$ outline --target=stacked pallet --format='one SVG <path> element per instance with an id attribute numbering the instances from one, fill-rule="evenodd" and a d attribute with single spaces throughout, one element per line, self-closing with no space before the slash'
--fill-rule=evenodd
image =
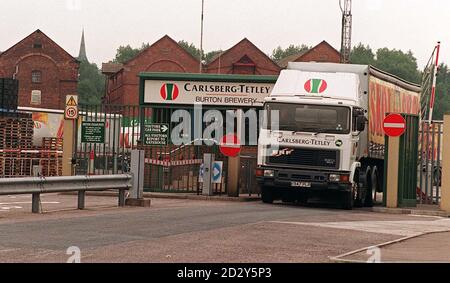
<path id="1" fill-rule="evenodd" d="M 41 160 L 42 172 L 43 176 L 62 176 L 62 156 L 63 140 L 58 138 L 43 138 L 42 141 Z"/>
<path id="2" fill-rule="evenodd" d="M 33 133 L 33 121 L 30 114 L 26 114 L 14 113 L 14 118 L 10 117 L 10 114 L 0 118 L 0 177 L 12 177 L 29 176 L 31 171 L 32 163 L 31 159 L 23 157 L 22 150 L 28 150 L 32 149 Z"/>

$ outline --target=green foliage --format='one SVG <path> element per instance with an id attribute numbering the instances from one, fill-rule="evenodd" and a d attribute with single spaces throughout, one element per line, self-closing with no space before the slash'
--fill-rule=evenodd
<path id="1" fill-rule="evenodd" d="M 199 57 L 200 59 L 201 50 L 198 48 L 192 43 L 187 42 L 187 41 L 182 40 L 178 42 L 179 45 L 194 57 L 198 59 Z"/>
<path id="2" fill-rule="evenodd" d="M 375 55 L 369 45 L 365 46 L 361 43 L 353 48 L 350 57 L 351 64 L 366 64 L 375 66 L 375 67 L 411 82 L 419 84 L 421 83 L 421 73 L 418 69 L 417 60 L 411 51 L 404 53 L 403 51 L 395 49 L 381 48 L 377 50 Z"/>
<path id="3" fill-rule="evenodd" d="M 102 98 L 104 94 L 105 83 L 105 79 L 98 68 L 96 64 L 83 61 L 80 63 L 78 87 L 77 91 L 80 99 L 80 103 L 85 104 L 100 104 Z"/>
<path id="4" fill-rule="evenodd" d="M 387 48 L 382 48 L 377 50 L 376 60 L 374 64 L 376 67 L 393 74 L 401 78 L 411 82 L 421 84 L 421 78 L 416 59 L 411 51 L 405 53 L 400 50 L 392 49 L 391 51 Z"/>
<path id="5" fill-rule="evenodd" d="M 113 59 L 114 64 L 115 63 L 121 63 L 123 64 L 133 58 L 143 50 L 149 47 L 149 43 L 142 43 L 142 46 L 139 48 L 134 48 L 129 45 L 123 46 L 119 46 L 116 53 L 115 59 Z"/>
<path id="6" fill-rule="evenodd" d="M 279 61 L 289 56 L 303 52 L 308 50 L 312 48 L 304 44 L 300 45 L 295 45 L 291 44 L 290 46 L 285 49 L 284 49 L 280 46 L 279 46 L 274 50 L 273 50 L 271 58 L 275 61 Z"/>
<path id="7" fill-rule="evenodd" d="M 350 54 L 350 60 L 352 64 L 373 65 L 375 61 L 375 55 L 369 45 L 365 46 L 361 43 L 360 43 L 355 47 L 353 48 Z"/>
<path id="8" fill-rule="evenodd" d="M 198 59 L 200 56 L 201 50 L 198 48 L 192 43 L 187 42 L 187 41 L 182 40 L 177 43 L 194 57 Z M 206 63 L 210 63 L 215 56 L 220 53 L 224 51 L 221 50 L 217 50 L 209 52 L 203 54 L 202 58 Z"/>
<path id="9" fill-rule="evenodd" d="M 446 64 L 441 64 L 439 67 L 436 86 L 436 96 L 433 117 L 434 120 L 442 120 L 445 113 L 449 113 L 450 109 L 450 70 Z"/>

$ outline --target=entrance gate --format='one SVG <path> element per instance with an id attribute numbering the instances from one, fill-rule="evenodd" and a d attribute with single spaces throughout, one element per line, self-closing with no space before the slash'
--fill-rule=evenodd
<path id="1" fill-rule="evenodd" d="M 80 119 L 76 130 L 75 171 L 76 175 L 93 174 L 122 174 L 130 171 L 131 149 L 145 150 L 144 187 L 146 191 L 159 192 L 181 192 L 202 194 L 201 178 L 199 178 L 201 164 L 205 153 L 215 153 L 215 161 L 224 161 L 222 182 L 213 185 L 214 192 L 218 194 L 226 194 L 227 160 L 220 152 L 217 145 L 211 146 L 191 144 L 176 146 L 170 143 L 170 138 L 167 145 L 144 145 L 143 138 L 144 126 L 153 123 L 161 123 L 169 121 L 174 109 L 153 109 L 149 106 L 86 105 L 80 105 Z M 99 122 L 104 124 L 104 143 L 87 142 L 82 139 L 82 122 Z M 176 125 L 169 122 L 170 130 Z"/>
<path id="2" fill-rule="evenodd" d="M 420 152 L 419 156 L 418 177 L 418 186 L 417 191 L 419 202 L 422 204 L 433 204 L 435 205 L 440 204 L 441 191 L 442 161 L 443 133 L 443 121 L 435 121 L 429 122 L 421 122 L 419 142 L 419 148 Z"/>

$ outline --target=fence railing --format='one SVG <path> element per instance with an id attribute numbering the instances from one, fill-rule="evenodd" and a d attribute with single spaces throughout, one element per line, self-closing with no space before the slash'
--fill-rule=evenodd
<path id="1" fill-rule="evenodd" d="M 119 190 L 119 198 L 118 202 L 119 206 L 125 206 L 125 192 L 132 188 L 133 175 L 122 175 L 108 175 L 86 176 L 52 177 L 13 178 L 7 179 L 0 179 L 0 195 L 11 195 L 32 194 L 32 213 L 40 213 L 41 209 L 40 204 L 40 195 L 48 193 L 78 192 L 78 209 L 84 209 L 85 205 L 85 192 L 91 191 Z"/>

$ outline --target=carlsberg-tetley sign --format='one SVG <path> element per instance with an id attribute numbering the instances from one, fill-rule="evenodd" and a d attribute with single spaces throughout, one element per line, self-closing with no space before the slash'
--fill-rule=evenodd
<path id="1" fill-rule="evenodd" d="M 220 82 L 204 82 L 182 81 L 168 81 L 146 80 L 145 85 L 144 97 L 145 103 L 168 104 L 180 104 L 189 105 L 199 103 L 206 105 L 244 106 L 262 106 L 265 97 L 269 96 L 274 85 L 269 83 L 242 83 Z"/>

